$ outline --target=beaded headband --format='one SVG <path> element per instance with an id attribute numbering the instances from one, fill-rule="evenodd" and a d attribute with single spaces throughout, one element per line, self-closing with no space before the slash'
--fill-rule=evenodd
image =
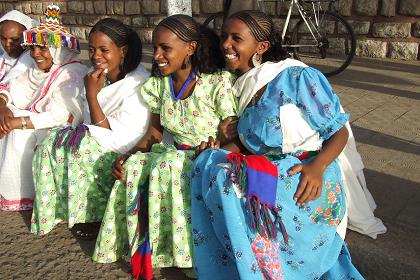
<path id="1" fill-rule="evenodd" d="M 60 9 L 57 5 L 48 5 L 47 9 L 46 14 L 45 22 L 38 26 L 32 28 L 23 32 L 23 41 L 22 46 L 38 45 L 58 48 L 62 47 L 66 47 L 80 54 L 80 45 L 79 40 L 65 29 L 62 24 L 62 20 L 61 16 Z"/>

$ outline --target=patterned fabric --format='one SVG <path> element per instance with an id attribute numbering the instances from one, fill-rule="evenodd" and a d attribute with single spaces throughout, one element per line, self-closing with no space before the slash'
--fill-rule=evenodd
<path id="1" fill-rule="evenodd" d="M 56 137 L 60 130 L 60 128 L 51 132 L 47 138 L 38 146 L 33 162 L 36 195 L 31 223 L 31 232 L 40 235 L 48 234 L 60 221 L 67 221 L 70 229 L 75 223 L 85 223 L 101 221 L 105 211 L 106 203 L 114 181 L 111 176 L 112 164 L 116 158 L 117 154 L 103 150 L 93 137 L 89 133 L 83 138 L 77 151 L 68 152 L 64 147 L 53 149 Z M 70 136 L 70 130 L 64 136 L 64 142 Z"/>
<path id="2" fill-rule="evenodd" d="M 289 176 L 286 172 L 293 166 L 310 161 L 314 158 L 299 159 L 294 155 L 281 153 L 282 133 L 280 123 L 278 119 L 282 112 L 280 107 L 286 103 L 294 103 L 298 105 L 309 124 L 318 131 L 323 139 L 327 139 L 336 131 L 342 127 L 347 119 L 346 114 L 339 114 L 339 100 L 329 88 L 324 77 L 311 68 L 291 67 L 283 71 L 269 84 L 260 100 L 254 105 L 246 109 L 240 119 L 238 126 L 238 132 L 243 143 L 252 152 L 260 155 L 269 153 L 278 171 L 275 205 L 279 212 L 288 234 L 288 243 L 283 239 L 280 226 L 277 226 L 278 236 L 265 241 L 252 227 L 248 218 L 252 214 L 246 204 L 245 197 L 238 196 L 233 187 L 228 183 L 229 173 L 226 156 L 228 152 L 220 149 L 209 149 L 202 153 L 194 162 L 191 182 L 194 259 L 199 279 L 226 279 L 227 274 L 232 279 L 319 279 L 324 276 L 328 279 L 363 279 L 351 263 L 348 252 L 343 241 L 336 232 L 336 222 L 344 216 L 345 200 L 341 187 L 341 174 L 337 161 L 332 162 L 323 174 L 323 184 L 321 196 L 303 206 L 297 206 L 293 198 L 299 183 L 299 174 Z"/>
<path id="3" fill-rule="evenodd" d="M 114 262 L 129 251 L 129 255 L 134 254 L 145 237 L 145 231 L 149 233 L 152 255 L 152 263 L 154 267 L 167 267 L 174 266 L 187 268 L 192 266 L 192 250 L 190 197 L 190 177 L 192 169 L 192 157 L 195 151 L 189 150 L 178 150 L 173 146 L 166 147 L 161 144 L 154 144 L 150 153 L 137 153 L 129 158 L 124 165 L 126 172 L 125 185 L 118 180 L 113 187 L 96 245 L 93 257 L 95 261 L 103 263 Z M 237 104 L 231 89 L 231 82 L 232 76 L 226 72 L 218 74 L 202 74 L 198 80 L 192 95 L 184 100 L 173 101 L 170 89 L 169 78 L 160 79 L 153 77 L 143 86 L 141 93 L 153 112 L 161 115 L 161 123 L 166 130 L 170 132 L 177 143 L 196 147 L 201 141 L 206 141 L 209 135 L 216 136 L 218 123 L 223 119 L 229 116 L 235 116 Z"/>
<path id="4" fill-rule="evenodd" d="M 141 89 L 141 93 L 143 97 L 153 113 L 160 114 L 161 118 L 161 125 L 173 136 L 176 143 L 194 146 L 203 140 L 207 140 L 209 136 L 216 137 L 217 127 L 221 119 L 236 115 L 236 101 L 232 91 L 231 83 L 233 78 L 232 74 L 224 71 L 219 74 L 201 74 L 197 78 L 195 88 L 193 94 L 185 99 L 174 102 L 172 96 L 169 79 L 169 77 L 165 77 L 161 79 L 154 77 L 150 78 Z"/>

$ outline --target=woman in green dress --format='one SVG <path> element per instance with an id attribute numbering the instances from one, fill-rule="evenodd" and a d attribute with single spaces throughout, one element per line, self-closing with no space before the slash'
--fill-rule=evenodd
<path id="1" fill-rule="evenodd" d="M 189 16 L 175 15 L 162 20 L 153 32 L 154 58 L 152 77 L 142 86 L 141 93 L 152 113 L 150 124 L 146 133 L 131 151 L 119 157 L 114 164 L 113 177 L 117 179 L 110 197 L 96 245 L 93 260 L 104 263 L 114 262 L 129 251 L 129 255 L 134 254 L 148 234 L 152 251 L 152 267 L 173 267 L 192 268 L 192 254 L 190 195 L 189 181 L 194 153 L 193 148 L 203 141 L 207 141 L 209 134 L 216 139 L 219 122 L 237 114 L 237 102 L 231 89 L 232 77 L 230 73 L 219 70 L 223 67 L 224 59 L 218 47 L 219 38 L 208 29 L 204 29 Z M 173 145 L 160 144 L 164 129 L 172 136 L 174 141 Z"/>

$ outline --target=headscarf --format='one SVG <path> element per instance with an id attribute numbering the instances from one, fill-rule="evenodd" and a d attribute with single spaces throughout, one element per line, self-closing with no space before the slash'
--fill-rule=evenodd
<path id="1" fill-rule="evenodd" d="M 28 51 L 24 51 L 18 58 L 11 58 L 8 54 L 4 49 L 3 45 L 0 43 L 0 52 L 2 52 L 2 55 L 0 59 L 0 83 L 5 86 L 11 79 L 19 75 L 24 72 L 27 68 L 31 66 L 33 62 L 30 56 Z M 20 12 L 16 10 L 12 10 L 4 15 L 0 19 L 0 24 L 5 21 L 13 21 L 18 23 L 24 26 L 28 30 L 35 26 L 37 23 L 29 17 Z"/>

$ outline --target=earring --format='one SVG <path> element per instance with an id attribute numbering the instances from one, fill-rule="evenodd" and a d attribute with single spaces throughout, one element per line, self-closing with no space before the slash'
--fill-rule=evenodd
<path id="1" fill-rule="evenodd" d="M 259 67 L 257 66 L 261 65 L 262 60 L 262 56 L 259 56 L 259 58 L 257 58 L 257 53 L 254 53 L 253 57 L 252 55 L 252 62 L 254 66 L 255 67 Z"/>
<path id="2" fill-rule="evenodd" d="M 187 55 L 184 60 L 182 67 L 182 69 L 186 69 L 190 64 L 191 60 L 190 61 L 190 57 L 191 56 Z"/>

